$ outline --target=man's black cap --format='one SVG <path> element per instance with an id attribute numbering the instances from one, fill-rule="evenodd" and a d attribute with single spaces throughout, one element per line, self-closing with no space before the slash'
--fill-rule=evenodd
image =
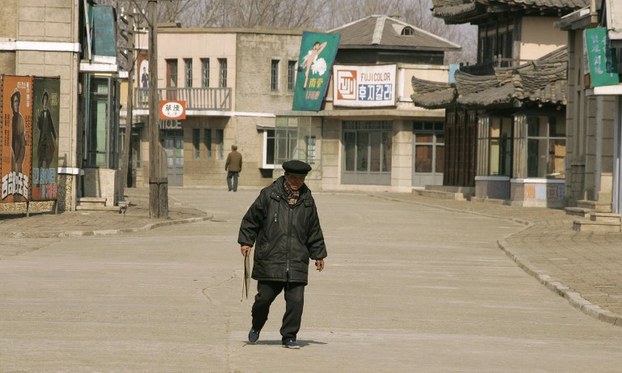
<path id="1" fill-rule="evenodd" d="M 298 160 L 291 160 L 283 163 L 282 166 L 285 171 L 286 172 L 291 174 L 306 175 L 307 175 L 310 170 L 311 172 L 312 167 L 308 164 L 302 161 Z"/>

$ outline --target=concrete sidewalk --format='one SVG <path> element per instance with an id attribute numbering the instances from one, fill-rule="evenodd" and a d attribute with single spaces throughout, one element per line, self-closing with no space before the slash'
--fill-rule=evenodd
<path id="1" fill-rule="evenodd" d="M 573 216 L 568 216 L 561 210 L 516 207 L 490 203 L 472 202 L 439 199 L 411 194 L 381 193 L 365 193 L 378 198 L 449 210 L 458 213 L 474 214 L 510 220 L 524 225 L 524 230 L 506 237 L 498 237 L 498 244 L 520 267 L 547 287 L 568 300 L 571 304 L 590 316 L 617 326 L 622 326 L 622 233 L 583 233 L 572 230 Z M 131 203 L 125 214 L 106 212 L 68 212 L 56 215 L 49 213 L 31 214 L 30 218 L 20 214 L 0 214 L 0 229 L 2 236 L 15 238 L 62 237 L 126 233 L 151 229 L 165 225 L 210 220 L 210 214 L 180 203 L 169 196 L 169 219 L 149 219 L 148 188 L 131 188 L 126 193 Z M 491 230 L 490 235 L 494 236 L 499 234 Z"/>

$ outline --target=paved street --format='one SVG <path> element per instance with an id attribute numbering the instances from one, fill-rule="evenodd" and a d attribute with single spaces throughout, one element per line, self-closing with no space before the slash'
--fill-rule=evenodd
<path id="1" fill-rule="evenodd" d="M 281 349 L 278 331 L 284 305 L 280 298 L 273 306 L 271 316 L 256 345 L 246 344 L 252 298 L 241 301 L 242 259 L 236 241 L 240 218 L 259 191 L 245 189 L 234 194 L 210 189 L 170 189 L 171 204 L 187 205 L 206 212 L 212 219 L 186 224 L 166 225 L 156 229 L 119 234 L 69 237 L 7 237 L 0 248 L 0 372 L 586 372 L 618 372 L 622 355 L 622 328 L 586 315 L 533 278 L 499 248 L 499 239 L 509 247 L 533 242 L 533 236 L 520 236 L 527 226 L 517 219 L 501 219 L 485 213 L 458 212 L 440 203 L 436 207 L 406 196 L 315 193 L 328 248 L 327 268 L 321 273 L 312 271 L 306 293 L 305 312 L 299 340 L 303 348 L 297 351 Z"/>

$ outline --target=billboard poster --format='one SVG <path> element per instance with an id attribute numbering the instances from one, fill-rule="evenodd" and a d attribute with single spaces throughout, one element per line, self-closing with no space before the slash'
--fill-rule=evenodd
<path id="1" fill-rule="evenodd" d="M 6 76 L 2 77 L 2 154 L 1 181 L 1 189 L 0 202 L 17 202 L 28 201 L 30 194 L 30 179 L 32 160 L 32 92 L 33 82 L 31 77 Z"/>
<path id="2" fill-rule="evenodd" d="M 367 66 L 349 65 L 334 65 L 333 70 L 334 83 L 333 86 L 333 97 L 335 106 L 354 107 L 384 107 L 396 105 L 396 87 L 397 65 L 371 65 Z"/>
<path id="3" fill-rule="evenodd" d="M 298 72 L 296 78 L 292 109 L 304 111 L 319 111 L 330 81 L 330 75 L 333 63 L 339 46 L 340 38 L 340 34 L 329 34 L 323 33 L 303 32 L 298 63 Z"/>
<path id="4" fill-rule="evenodd" d="M 32 126 L 32 173 L 31 200 L 55 200 L 57 195 L 58 142 L 60 107 L 60 78 L 34 78 L 34 91 L 33 106 L 34 122 Z"/>

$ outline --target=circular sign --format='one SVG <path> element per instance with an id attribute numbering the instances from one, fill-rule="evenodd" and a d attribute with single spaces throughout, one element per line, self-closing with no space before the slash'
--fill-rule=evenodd
<path id="1" fill-rule="evenodd" d="M 168 118 L 174 119 L 177 118 L 181 117 L 183 115 L 184 111 L 182 104 L 178 102 L 167 102 L 162 106 L 161 111 L 162 115 Z"/>

